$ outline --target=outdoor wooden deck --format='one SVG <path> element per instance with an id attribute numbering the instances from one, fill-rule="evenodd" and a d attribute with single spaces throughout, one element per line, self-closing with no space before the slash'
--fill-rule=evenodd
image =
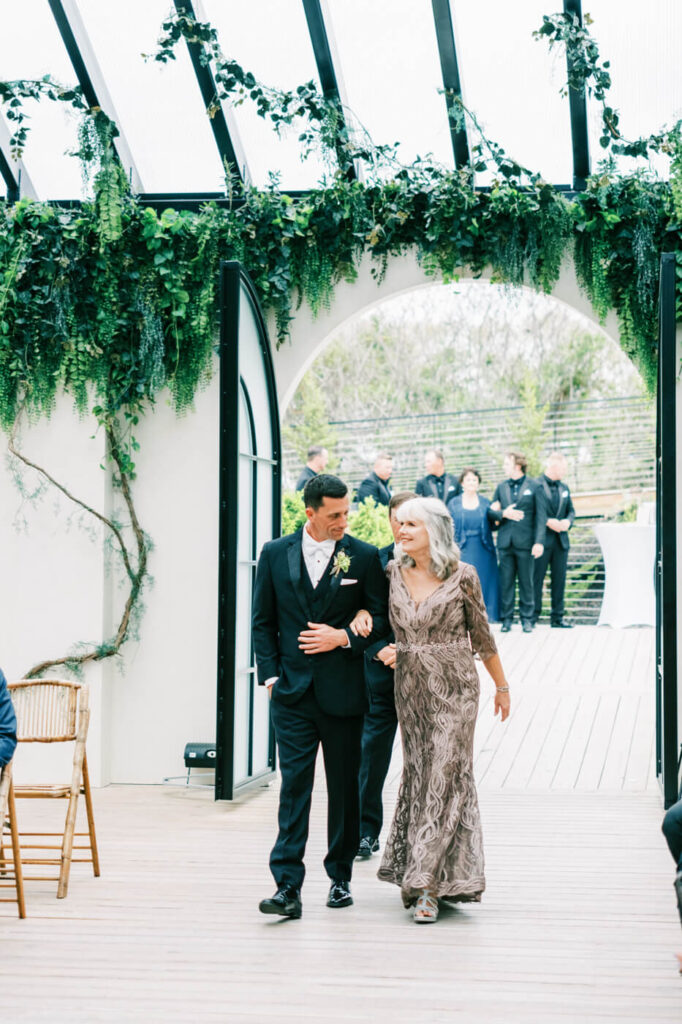
<path id="1" fill-rule="evenodd" d="M 680 1021 L 682 986 L 673 955 L 682 945 L 672 886 L 673 867 L 660 833 L 661 799 L 649 777 L 652 743 L 652 630 L 610 631 L 587 628 L 502 637 L 501 650 L 514 689 L 515 711 L 505 727 L 493 721 L 488 704 L 482 702 L 477 757 L 489 886 L 482 905 L 446 910 L 436 926 L 416 927 L 401 906 L 396 888 L 375 880 L 378 858 L 357 865 L 353 885 L 356 906 L 339 912 L 325 908 L 327 881 L 323 871 L 325 801 L 321 782 L 314 801 L 302 921 L 279 921 L 259 916 L 257 901 L 273 889 L 266 861 L 274 836 L 277 784 L 230 804 L 214 805 L 210 790 L 157 787 L 112 787 L 95 792 L 103 877 L 93 880 L 84 864 L 73 868 L 69 897 L 58 903 L 51 886 L 28 884 L 28 920 L 18 921 L 9 906 L 0 907 L 0 1013 L 5 1024 L 121 1022 L 233 1022 L 450 1021 L 516 1024 Z M 397 758 L 385 794 L 390 815 L 398 777 Z"/>

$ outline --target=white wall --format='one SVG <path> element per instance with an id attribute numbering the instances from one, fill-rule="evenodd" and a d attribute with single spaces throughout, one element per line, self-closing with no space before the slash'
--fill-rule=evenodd
<path id="1" fill-rule="evenodd" d="M 13 479 L 12 465 L 18 468 L 27 489 L 33 492 L 40 482 L 38 474 L 7 456 L 0 459 L 0 550 L 3 580 L 0 589 L 0 665 L 10 681 L 21 677 L 38 662 L 71 652 L 75 641 L 101 642 L 103 625 L 104 571 L 101 529 L 50 485 L 35 501 L 23 499 Z M 51 418 L 30 426 L 23 424 L 18 446 L 31 461 L 43 466 L 75 495 L 100 511 L 105 507 L 106 475 L 99 467 L 104 458 L 104 441 L 101 433 L 93 437 L 93 421 L 80 420 L 72 410 L 71 403 L 61 400 Z M 93 722 L 88 751 L 96 776 L 101 757 L 102 666 L 96 665 L 88 669 Z M 45 759 L 45 750 L 17 760 L 17 779 L 35 777 Z M 64 678 L 64 670 L 56 669 L 52 675 Z"/>

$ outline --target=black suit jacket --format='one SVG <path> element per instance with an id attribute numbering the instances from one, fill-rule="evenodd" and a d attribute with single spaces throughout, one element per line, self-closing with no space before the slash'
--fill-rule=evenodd
<path id="1" fill-rule="evenodd" d="M 294 704 L 312 684 L 319 705 L 327 714 L 344 717 L 363 714 L 367 706 L 362 656 L 367 647 L 387 632 L 387 607 L 388 585 L 376 548 L 347 535 L 337 544 L 329 566 L 316 592 L 302 574 L 308 573 L 303 562 L 300 529 L 295 534 L 265 543 L 257 567 L 253 607 L 253 639 L 260 685 L 271 677 L 278 677 L 271 699 Z M 373 615 L 374 629 L 368 638 L 355 637 L 349 630 L 350 647 L 307 656 L 299 649 L 298 638 L 309 622 L 323 622 L 336 628 L 346 628 L 360 608 L 365 608 Z M 342 549 L 350 559 L 349 571 L 332 575 L 333 558 Z"/>
<path id="2" fill-rule="evenodd" d="M 392 694 L 394 686 L 394 669 L 385 666 L 381 661 L 375 660 L 377 653 L 388 644 L 394 642 L 394 636 L 389 626 L 385 635 L 374 641 L 365 652 L 365 675 L 371 705 L 372 698 L 384 694 Z M 392 543 L 379 550 L 380 561 L 385 571 L 387 565 L 394 557 L 394 544 Z"/>
<path id="3" fill-rule="evenodd" d="M 431 473 L 416 481 L 415 491 L 418 496 L 429 497 L 439 497 L 437 485 L 437 478 Z M 460 494 L 462 489 L 457 477 L 449 473 L 445 473 L 444 490 L 444 495 L 442 499 L 446 505 L 453 498 Z"/>
<path id="4" fill-rule="evenodd" d="M 572 526 L 575 518 L 575 512 L 568 485 L 562 481 L 558 481 L 558 494 L 559 500 L 558 511 L 553 498 L 552 489 L 544 474 L 538 478 L 539 495 L 545 506 L 545 518 L 570 519 L 569 531 Z M 559 532 L 546 528 L 546 535 L 544 543 L 553 538 L 561 547 L 567 550 L 570 546 L 568 531 Z"/>
<path id="5" fill-rule="evenodd" d="M 538 482 L 526 476 L 522 479 L 516 502 L 511 501 L 512 496 L 508 482 L 503 480 L 495 489 L 492 502 L 499 501 L 501 506 L 500 511 L 488 509 L 488 516 L 493 524 L 497 524 L 499 528 L 497 542 L 498 549 L 510 547 L 530 550 L 535 543 L 544 544 L 546 528 L 546 505 L 540 494 Z M 524 519 L 518 522 L 503 518 L 502 512 L 512 502 L 518 510 L 524 511 Z"/>
<path id="6" fill-rule="evenodd" d="M 357 497 L 357 502 L 360 503 L 368 497 L 372 497 L 379 504 L 388 506 L 392 493 L 387 482 L 384 481 L 373 472 L 361 482 L 358 488 Z"/>
<path id="7" fill-rule="evenodd" d="M 295 489 L 297 491 L 303 490 L 308 482 L 319 474 L 306 465 L 300 473 Z"/>

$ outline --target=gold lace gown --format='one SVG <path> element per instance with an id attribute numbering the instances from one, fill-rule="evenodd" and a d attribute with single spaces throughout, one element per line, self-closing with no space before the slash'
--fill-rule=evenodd
<path id="1" fill-rule="evenodd" d="M 482 833 L 473 770 L 473 740 L 479 702 L 479 680 L 473 656 L 475 651 L 485 660 L 496 653 L 476 569 L 464 563 L 428 597 L 416 604 L 411 598 L 397 563 L 391 562 L 387 570 L 390 582 L 389 613 L 396 640 L 395 703 L 402 736 L 403 770 L 397 804 L 377 877 L 400 886 L 404 906 L 412 905 L 421 891 L 428 888 L 442 899 L 454 902 L 479 902 L 485 887 Z"/>

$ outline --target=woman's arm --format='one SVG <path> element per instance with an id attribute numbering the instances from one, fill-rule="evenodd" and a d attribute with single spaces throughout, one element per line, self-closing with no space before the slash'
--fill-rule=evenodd
<path id="1" fill-rule="evenodd" d="M 493 680 L 496 688 L 494 710 L 494 716 L 501 712 L 501 721 L 505 721 L 509 714 L 510 708 L 510 696 L 509 689 L 499 655 L 496 653 L 485 660 L 483 663 L 486 669 Z"/>

